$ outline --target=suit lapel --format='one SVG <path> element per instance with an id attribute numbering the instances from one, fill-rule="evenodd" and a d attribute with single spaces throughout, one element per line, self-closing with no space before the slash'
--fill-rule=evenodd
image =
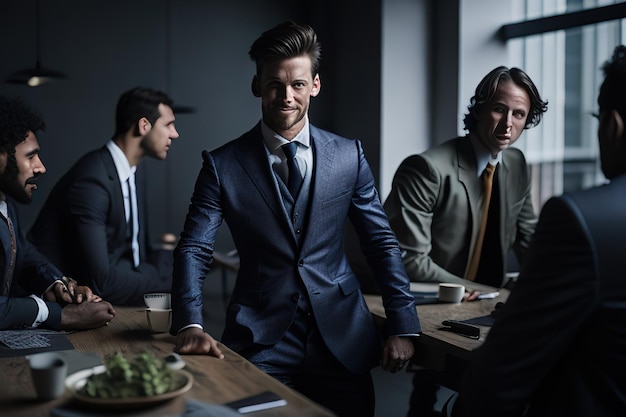
<path id="1" fill-rule="evenodd" d="M 505 209 L 510 206 L 508 202 L 508 193 L 514 190 L 506 186 L 509 172 L 507 161 L 509 160 L 507 150 L 502 150 L 502 159 L 500 165 L 498 175 L 499 205 L 500 209 L 499 211 L 500 217 L 499 221 L 500 227 L 500 240 L 504 249 L 506 226 L 506 219 L 508 215 L 508 211 Z"/>
<path id="2" fill-rule="evenodd" d="M 458 170 L 458 177 L 459 181 L 463 186 L 465 190 L 468 203 L 473 221 L 472 228 L 473 237 L 481 210 L 478 204 L 480 200 L 475 196 L 479 196 L 481 192 L 480 187 L 481 183 L 477 179 L 477 171 L 476 160 L 472 146 L 469 138 L 459 138 L 457 150 Z"/>
<path id="3" fill-rule="evenodd" d="M 334 168 L 335 144 L 327 137 L 321 134 L 319 130 L 311 125 L 311 141 L 313 148 L 313 166 L 311 182 L 311 190 L 309 198 L 309 204 L 312 212 L 319 212 L 321 209 L 321 204 L 324 199 L 323 196 L 327 195 L 329 187 L 331 186 L 335 177 Z"/>
<path id="4" fill-rule="evenodd" d="M 236 151 L 235 156 L 237 160 L 252 183 L 261 195 L 269 208 L 279 220 L 286 222 L 290 224 L 289 217 L 285 211 L 281 196 L 277 186 L 275 176 L 269 163 L 260 127 L 260 123 L 256 127 L 244 135 Z"/>
<path id="5" fill-rule="evenodd" d="M 0 289 L 0 293 L 3 292 L 6 284 L 9 265 L 9 261 L 11 258 L 11 240 L 9 231 L 8 226 L 5 219 L 3 217 L 0 221 L 0 239 L 2 243 L 3 251 L 4 263 L 3 261 L 2 280 Z M 9 211 L 9 216 L 11 215 L 9 210 L 7 206 L 7 210 Z"/>
<path id="6" fill-rule="evenodd" d="M 459 182 L 463 185 L 466 193 L 467 202 L 470 212 L 470 217 L 472 221 L 471 228 L 471 238 L 468 250 L 468 254 L 473 253 L 476 241 L 481 218 L 482 211 L 479 205 L 479 197 L 481 194 L 481 181 L 477 181 L 477 164 L 474 152 L 470 139 L 466 137 L 458 138 L 457 154 Z M 467 261 L 469 264 L 470 256 Z"/>
<path id="7" fill-rule="evenodd" d="M 112 206 L 115 211 L 111 217 L 117 219 L 118 241 L 118 245 L 121 249 L 121 245 L 126 241 L 126 228 L 127 228 L 123 193 L 120 182 L 120 179 L 111 154 L 105 145 L 100 152 L 108 179 L 111 183 L 111 190 Z M 141 226 L 141 217 L 138 222 Z"/>
<path id="8" fill-rule="evenodd" d="M 316 239 L 313 232 L 314 228 L 309 227 L 315 214 L 324 213 L 324 209 L 322 205 L 328 195 L 332 193 L 332 189 L 336 175 L 335 161 L 336 151 L 336 144 L 326 135 L 312 125 L 310 125 L 311 143 L 313 154 L 313 166 L 309 198 L 309 205 L 306 230 L 307 232 L 302 243 L 303 248 L 308 241 Z"/>

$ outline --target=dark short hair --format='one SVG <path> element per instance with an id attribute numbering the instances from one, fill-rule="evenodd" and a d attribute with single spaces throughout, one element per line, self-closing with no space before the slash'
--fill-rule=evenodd
<path id="1" fill-rule="evenodd" d="M 10 155 L 14 155 L 16 146 L 23 142 L 27 138 L 29 130 L 35 133 L 39 131 L 44 131 L 46 127 L 41 115 L 19 98 L 10 99 L 0 96 L 0 152 L 6 152 Z"/>
<path id="2" fill-rule="evenodd" d="M 318 73 L 321 54 L 321 46 L 317 39 L 315 31 L 309 25 L 300 25 L 291 21 L 287 21 L 278 25 L 271 29 L 264 32 L 252 45 L 249 51 L 249 56 L 256 64 L 256 69 L 257 75 L 261 74 L 264 63 L 268 61 L 285 59 L 304 55 L 308 55 L 311 61 L 313 78 Z"/>
<path id="3" fill-rule="evenodd" d="M 146 117 L 152 125 L 161 115 L 158 107 L 160 103 L 173 108 L 173 101 L 162 91 L 144 87 L 136 87 L 123 93 L 118 100 L 116 111 L 116 127 L 114 137 L 120 136 L 125 133 L 138 122 L 141 118 Z"/>
<path id="4" fill-rule="evenodd" d="M 478 120 L 478 116 L 485 104 L 491 100 L 497 89 L 500 82 L 511 80 L 518 86 L 524 89 L 528 94 L 530 101 L 530 110 L 526 120 L 525 129 L 533 127 L 539 124 L 543 115 L 547 110 L 547 106 L 548 102 L 542 99 L 535 85 L 528 75 L 521 69 L 514 67 L 510 69 L 504 66 L 499 66 L 488 73 L 481 81 L 478 85 L 468 107 L 469 112 L 465 115 L 464 120 L 465 130 L 471 132 L 475 131 Z"/>
<path id="5" fill-rule="evenodd" d="M 614 48 L 613 56 L 603 64 L 602 68 L 605 78 L 600 88 L 598 99 L 599 111 L 602 112 L 610 110 L 616 110 L 621 115 L 623 119 L 626 119 L 626 46 L 620 45 Z"/>

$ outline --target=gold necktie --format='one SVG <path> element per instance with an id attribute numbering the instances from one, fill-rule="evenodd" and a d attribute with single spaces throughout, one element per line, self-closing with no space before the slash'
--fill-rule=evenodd
<path id="1" fill-rule="evenodd" d="M 486 228 L 492 189 L 494 172 L 495 172 L 496 166 L 488 163 L 482 175 L 484 194 L 482 210 L 481 222 L 475 245 L 474 250 L 466 271 L 465 278 L 469 280 L 475 280 L 480 260 L 484 237 Z"/>

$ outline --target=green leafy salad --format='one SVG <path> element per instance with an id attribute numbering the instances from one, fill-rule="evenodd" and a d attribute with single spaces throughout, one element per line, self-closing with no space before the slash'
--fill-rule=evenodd
<path id="1" fill-rule="evenodd" d="M 180 383 L 163 359 L 156 358 L 153 354 L 145 352 L 129 359 L 117 352 L 105 359 L 106 372 L 90 376 L 83 387 L 79 390 L 79 394 L 89 397 L 98 398 L 130 398 L 159 395 L 177 389 Z"/>

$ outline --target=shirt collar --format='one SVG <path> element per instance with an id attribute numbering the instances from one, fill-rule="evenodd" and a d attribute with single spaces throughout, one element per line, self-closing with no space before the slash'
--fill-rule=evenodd
<path id="1" fill-rule="evenodd" d="M 109 140 L 106 144 L 107 148 L 111 154 L 118 175 L 121 183 L 124 183 L 130 176 L 134 174 L 136 170 L 136 166 L 131 167 L 128 160 L 123 152 L 119 147 L 113 140 Z"/>
<path id="2" fill-rule="evenodd" d="M 310 133 L 308 117 L 305 115 L 305 124 L 300 132 L 290 141 L 275 132 L 262 121 L 261 122 L 261 129 L 264 141 L 268 150 L 273 153 L 284 144 L 291 142 L 298 142 L 307 148 L 310 147 Z"/>
<path id="3" fill-rule="evenodd" d="M 490 152 L 475 134 L 468 134 L 469 138 L 473 147 L 476 159 L 477 165 L 476 167 L 477 171 L 477 175 L 480 176 L 484 170 L 487 164 L 495 165 L 502 162 L 502 151 L 498 152 L 495 158 L 492 157 Z"/>

